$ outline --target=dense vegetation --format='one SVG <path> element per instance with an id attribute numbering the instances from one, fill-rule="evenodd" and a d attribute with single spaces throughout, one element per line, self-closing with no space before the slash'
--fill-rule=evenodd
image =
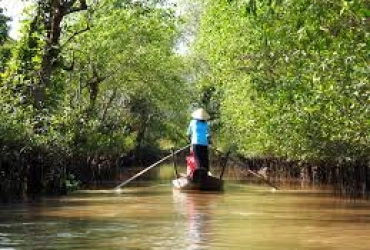
<path id="1" fill-rule="evenodd" d="M 369 152 L 369 126 L 367 118 L 369 114 L 368 55 L 368 25 L 366 1 L 250 1 L 204 1 L 206 11 L 202 14 L 196 48 L 197 54 L 211 71 L 205 77 L 201 75 L 199 80 L 206 86 L 212 87 L 215 96 L 214 101 L 219 103 L 225 138 L 232 137 L 243 152 L 294 157 L 305 159 L 329 158 L 333 157 L 350 158 L 366 157 Z"/>
<path id="2" fill-rule="evenodd" d="M 99 1 L 73 0 L 61 1 L 39 0 L 29 9 L 20 40 L 14 41 L 8 37 L 8 19 L 0 8 L 0 108 L 0 195 L 10 194 L 21 197 L 26 192 L 33 194 L 43 192 L 56 193 L 65 192 L 68 185 L 73 186 L 74 175 L 84 182 L 93 181 L 95 169 L 122 167 L 127 160 L 133 158 L 139 161 L 153 157 L 165 145 L 179 145 L 184 143 L 183 135 L 191 105 L 204 105 L 214 117 L 211 122 L 216 145 L 225 149 L 231 149 L 245 157 L 271 157 L 299 162 L 312 163 L 318 166 L 360 169 L 362 190 L 370 190 L 369 154 L 369 57 L 369 3 L 365 0 L 352 1 L 288 0 L 204 0 L 182 1 L 185 15 L 178 16 L 172 6 L 164 1 L 103 0 Z M 187 54 L 179 54 L 176 50 L 179 45 L 191 44 Z M 353 178 L 341 172 L 341 179 Z M 360 181 L 356 176 L 350 183 Z"/>
<path id="3" fill-rule="evenodd" d="M 188 89 L 183 77 L 184 73 L 183 59 L 175 53 L 174 47 L 179 36 L 176 26 L 178 19 L 170 8 L 159 8 L 157 1 L 102 1 L 89 5 L 85 0 L 71 1 L 38 1 L 29 11 L 29 18 L 24 28 L 22 38 L 12 47 L 12 57 L 3 63 L 5 69 L 1 76 L 1 115 L 0 128 L 1 160 L 0 175 L 2 196 L 11 190 L 21 196 L 25 190 L 30 193 L 49 192 L 65 192 L 65 182 L 70 178 L 69 173 L 84 174 L 81 178 L 87 181 L 92 180 L 92 169 L 119 164 L 117 159 L 134 158 L 139 160 L 143 157 L 139 154 L 144 151 L 150 156 L 150 149 L 156 149 L 161 142 L 175 138 L 182 128 L 180 125 L 185 123 L 188 107 Z"/>
<path id="4" fill-rule="evenodd" d="M 199 74 L 197 80 L 201 87 L 211 93 L 209 104 L 219 116 L 220 140 L 228 144 L 232 141 L 234 145 L 243 155 L 273 157 L 282 157 L 291 161 L 310 162 L 319 167 L 325 166 L 325 176 L 336 174 L 335 181 L 341 183 L 361 181 L 362 190 L 369 189 L 369 177 L 368 173 L 370 149 L 369 140 L 369 40 L 369 1 L 363 1 L 253 0 L 245 1 L 237 0 L 231 1 L 197 1 L 204 11 L 199 14 L 199 27 L 194 46 L 194 57 L 202 69 L 207 69 L 205 74 Z"/>

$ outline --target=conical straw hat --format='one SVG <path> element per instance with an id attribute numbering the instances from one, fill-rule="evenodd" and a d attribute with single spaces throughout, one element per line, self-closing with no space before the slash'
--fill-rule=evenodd
<path id="1" fill-rule="evenodd" d="M 198 120 L 206 120 L 210 119 L 210 115 L 202 108 L 200 108 L 196 110 L 192 113 L 191 117 Z"/>

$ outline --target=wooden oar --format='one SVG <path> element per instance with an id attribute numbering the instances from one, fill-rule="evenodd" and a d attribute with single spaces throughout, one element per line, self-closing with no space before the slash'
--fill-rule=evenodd
<path id="1" fill-rule="evenodd" d="M 274 185 L 262 175 L 258 173 L 253 171 L 248 167 L 246 167 L 246 170 L 253 175 L 259 178 L 267 184 L 273 188 L 277 190 L 279 189 Z M 240 162 L 240 161 L 235 159 L 232 157 L 228 155 L 229 159 L 235 163 L 242 166 L 245 166 L 245 163 Z M 225 154 L 222 152 L 218 149 L 214 147 L 212 147 L 215 151 L 221 154 Z"/>
<path id="2" fill-rule="evenodd" d="M 189 145 L 185 146 L 184 147 L 177 150 L 165 157 L 160 160 L 149 166 L 132 177 L 125 181 L 119 185 L 114 188 L 117 190 L 126 185 L 135 179 L 148 171 L 161 163 L 169 158 L 175 156 L 173 155 L 177 154 L 182 151 L 190 147 L 190 143 Z"/>
<path id="3" fill-rule="evenodd" d="M 247 171 L 253 175 L 259 178 L 267 184 L 273 188 L 277 190 L 279 189 L 274 185 L 262 175 L 249 169 L 248 167 L 247 170 Z"/>

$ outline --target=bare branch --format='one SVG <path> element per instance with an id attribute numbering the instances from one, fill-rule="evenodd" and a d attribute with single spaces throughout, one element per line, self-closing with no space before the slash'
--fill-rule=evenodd
<path id="1" fill-rule="evenodd" d="M 109 108 L 110 108 L 113 101 L 116 97 L 117 93 L 117 89 L 116 87 L 113 91 L 113 92 L 105 106 L 101 120 L 104 122 L 106 118 L 106 116 L 108 112 L 107 112 Z"/>
<path id="2" fill-rule="evenodd" d="M 79 6 L 73 7 L 73 6 L 76 1 L 77 0 L 72 0 L 74 1 L 66 2 L 63 5 L 63 7 L 65 12 L 63 13 L 66 15 L 88 9 L 88 4 L 87 6 L 86 0 L 79 0 Z"/>
<path id="3" fill-rule="evenodd" d="M 90 28 L 89 22 L 86 27 L 84 29 L 74 32 L 64 43 L 61 47 L 62 48 L 63 48 L 77 36 L 91 29 Z"/>

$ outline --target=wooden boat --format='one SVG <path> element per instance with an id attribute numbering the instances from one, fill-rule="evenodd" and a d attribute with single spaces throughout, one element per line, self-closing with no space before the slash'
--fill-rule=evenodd
<path id="1" fill-rule="evenodd" d="M 222 191 L 223 189 L 223 180 L 208 174 L 209 173 L 205 172 L 197 171 L 199 172 L 194 172 L 193 177 L 188 176 L 184 175 L 172 181 L 172 182 L 174 189 L 183 190 L 211 191 Z"/>

